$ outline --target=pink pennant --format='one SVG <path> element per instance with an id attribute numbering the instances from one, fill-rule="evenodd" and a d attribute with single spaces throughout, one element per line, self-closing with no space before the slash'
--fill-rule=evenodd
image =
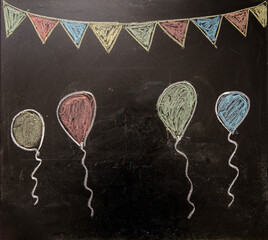
<path id="1" fill-rule="evenodd" d="M 52 32 L 54 28 L 55 28 L 59 21 L 58 20 L 50 19 L 42 17 L 37 16 L 32 14 L 29 14 L 29 17 L 35 29 L 43 44 L 44 44 L 49 36 Z"/>
<path id="2" fill-rule="evenodd" d="M 227 14 L 226 16 L 225 14 L 225 18 L 232 24 L 245 36 L 246 36 L 247 32 L 248 20 L 249 12 L 248 8 L 247 10 L 243 10 Z"/>
<path id="3" fill-rule="evenodd" d="M 184 47 L 185 40 L 188 26 L 188 20 L 178 20 L 176 21 L 171 21 L 161 22 L 159 23 L 161 28 L 175 41 L 183 47 Z"/>

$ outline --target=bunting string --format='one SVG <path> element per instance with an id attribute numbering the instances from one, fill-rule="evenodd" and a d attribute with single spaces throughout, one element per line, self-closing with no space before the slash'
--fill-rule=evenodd
<path id="1" fill-rule="evenodd" d="M 265 1 L 255 6 L 250 7 L 232 12 L 221 14 L 208 16 L 187 18 L 185 19 L 158 20 L 134 23 L 107 22 L 85 21 L 80 21 L 44 16 L 20 9 L 4 1 L 3 2 L 3 8 L 6 36 L 7 38 L 19 27 L 26 17 L 28 17 L 42 43 L 45 44 L 47 40 L 55 28 L 59 25 L 61 25 L 71 40 L 78 49 L 80 48 L 82 41 L 88 28 L 91 29 L 107 53 L 110 53 L 114 46 L 122 29 L 128 32 L 139 45 L 147 51 L 149 51 L 151 46 L 156 28 L 158 25 L 163 31 L 163 32 L 181 47 L 185 49 L 185 43 L 189 24 L 191 21 L 215 47 L 220 31 L 223 18 L 227 20 L 246 38 L 250 12 L 257 19 L 261 26 L 265 28 L 267 25 L 267 2 Z"/>

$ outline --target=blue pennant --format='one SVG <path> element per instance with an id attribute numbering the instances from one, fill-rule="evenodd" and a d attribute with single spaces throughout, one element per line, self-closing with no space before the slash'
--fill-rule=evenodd
<path id="1" fill-rule="evenodd" d="M 219 29 L 222 17 L 221 16 L 218 16 L 214 17 L 204 18 L 194 19 L 192 20 L 195 25 L 201 30 L 210 41 L 214 44 L 216 43 Z"/>
<path id="2" fill-rule="evenodd" d="M 80 47 L 83 37 L 87 28 L 88 24 L 84 23 L 77 22 L 73 21 L 61 20 L 61 23 L 63 27 L 66 31 L 71 39 L 78 48 Z"/>

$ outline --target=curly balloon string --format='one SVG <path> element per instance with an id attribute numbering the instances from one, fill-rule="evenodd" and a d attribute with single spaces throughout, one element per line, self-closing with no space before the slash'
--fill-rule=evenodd
<path id="1" fill-rule="evenodd" d="M 228 192 L 228 195 L 232 197 L 232 199 L 230 203 L 228 204 L 228 208 L 230 208 L 233 202 L 235 197 L 234 196 L 230 191 L 232 187 L 237 179 L 239 175 L 239 168 L 232 164 L 231 161 L 233 157 L 237 150 L 238 146 L 237 142 L 233 141 L 230 137 L 232 135 L 231 131 L 228 135 L 228 141 L 234 144 L 235 146 L 235 148 L 233 152 L 228 161 L 229 166 L 236 170 L 237 171 L 237 175 L 236 176 L 230 185 L 227 192 Z"/>
<path id="2" fill-rule="evenodd" d="M 195 206 L 193 202 L 190 201 L 193 190 L 193 184 L 188 174 L 189 162 L 188 158 L 185 153 L 184 153 L 181 151 L 177 149 L 177 146 L 180 140 L 180 138 L 178 138 L 174 146 L 176 151 L 180 154 L 186 159 L 185 174 L 190 184 L 190 188 L 187 198 L 188 203 L 193 207 L 192 211 L 189 214 L 187 218 L 190 219 L 195 211 Z"/>
<path id="3" fill-rule="evenodd" d="M 36 199 L 35 203 L 33 204 L 36 205 L 38 203 L 39 199 L 39 198 L 36 194 L 35 196 L 35 191 L 37 187 L 38 183 L 38 179 L 35 177 L 34 176 L 34 175 L 38 169 L 41 165 L 42 163 L 42 159 L 38 158 L 40 155 L 40 153 L 36 148 L 35 152 L 36 150 L 35 157 L 36 161 L 40 162 L 39 163 L 36 167 L 31 174 L 32 181 L 33 180 L 35 180 L 35 185 L 31 193 L 32 197 L 32 198 Z"/>
<path id="4" fill-rule="evenodd" d="M 95 216 L 94 215 L 94 210 L 91 205 L 92 204 L 93 194 L 93 190 L 91 189 L 87 186 L 88 176 L 88 170 L 85 164 L 86 152 L 83 147 L 83 143 L 81 143 L 80 147 L 81 149 L 84 153 L 81 163 L 82 164 L 84 168 L 86 173 L 85 172 L 84 184 L 85 190 L 86 188 L 89 192 L 90 190 L 91 195 L 88 201 L 88 206 L 91 210 L 91 217 Z"/>

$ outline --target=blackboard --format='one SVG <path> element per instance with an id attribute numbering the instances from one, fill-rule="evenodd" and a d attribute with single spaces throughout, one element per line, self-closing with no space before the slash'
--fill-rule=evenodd
<path id="1" fill-rule="evenodd" d="M 75 47 L 61 27 L 57 27 L 43 46 L 28 19 L 6 40 L 3 16 L 1 12 L 1 232 L 3 240 L 18 239 L 150 239 L 268 239 L 267 178 L 267 119 L 266 32 L 253 15 L 249 16 L 248 33 L 246 38 L 227 21 L 223 19 L 216 49 L 193 24 L 189 25 L 185 50 L 181 48 L 160 29 L 156 28 L 154 39 L 149 53 L 140 47 L 126 31 L 122 31 L 111 53 L 107 54 L 92 31 L 88 31 L 79 50 Z M 222 1 L 198 0 L 184 1 L 180 0 L 112 1 L 105 0 L 53 1 L 10 0 L 9 3 L 19 8 L 43 15 L 78 20 L 133 22 L 205 16 L 233 11 L 256 5 L 261 2 L 253 0 Z M 157 115 L 156 102 L 163 90 L 172 83 L 184 80 L 190 82 L 196 89 L 198 96 L 196 112 L 179 146 L 188 156 L 190 163 L 189 173 L 194 184 L 192 199 L 196 206 L 196 211 L 191 220 L 186 218 L 191 208 L 186 199 L 190 186 L 184 174 L 185 159 L 174 151 L 174 141 Z M 87 152 L 86 164 L 89 169 L 89 184 L 95 192 L 92 204 L 95 210 L 95 215 L 92 219 L 87 204 L 89 194 L 83 187 L 84 170 L 80 163 L 83 154 L 62 129 L 56 117 L 56 108 L 60 100 L 69 93 L 82 90 L 93 92 L 97 105 L 96 119 L 85 148 Z M 240 175 L 232 190 L 235 195 L 235 201 L 231 208 L 226 207 L 230 200 L 226 190 L 236 173 L 227 163 L 234 146 L 227 141 L 227 132 L 217 119 L 214 108 L 217 98 L 221 93 L 237 89 L 247 94 L 251 101 L 250 112 L 233 137 L 240 145 L 233 161 L 240 168 Z M 46 128 L 45 138 L 40 152 L 43 163 L 36 173 L 39 183 L 36 192 L 41 200 L 35 207 L 31 194 L 34 183 L 29 176 L 36 165 L 33 153 L 21 150 L 11 141 L 10 126 L 13 116 L 25 108 L 35 109 L 43 115 Z"/>

